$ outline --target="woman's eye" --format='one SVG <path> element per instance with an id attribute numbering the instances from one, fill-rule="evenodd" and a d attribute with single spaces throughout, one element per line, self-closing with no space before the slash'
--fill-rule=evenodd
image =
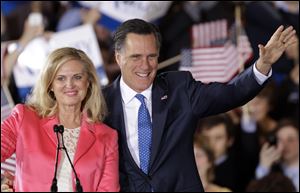
<path id="1" fill-rule="evenodd" d="M 58 82 L 59 81 L 61 81 L 65 80 L 65 77 L 57 77 Z"/>
<path id="2" fill-rule="evenodd" d="M 75 76 L 75 79 L 78 80 L 82 79 L 82 76 Z"/>

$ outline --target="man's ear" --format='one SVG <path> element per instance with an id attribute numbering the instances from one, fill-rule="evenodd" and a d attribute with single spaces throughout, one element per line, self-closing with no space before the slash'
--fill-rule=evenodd
<path id="1" fill-rule="evenodd" d="M 228 139 L 227 146 L 230 147 L 232 146 L 235 140 L 234 137 L 230 137 L 230 139 Z"/>
<path id="2" fill-rule="evenodd" d="M 118 65 L 120 66 L 121 62 L 121 54 L 119 52 L 115 52 L 115 59 Z"/>

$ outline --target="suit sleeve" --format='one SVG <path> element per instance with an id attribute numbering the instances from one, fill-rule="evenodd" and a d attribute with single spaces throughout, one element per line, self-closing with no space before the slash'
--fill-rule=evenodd
<path id="1" fill-rule="evenodd" d="M 118 192 L 120 191 L 119 178 L 119 160 L 118 143 L 118 139 L 116 131 L 114 131 L 112 137 L 109 138 L 107 144 L 105 156 L 105 166 L 103 174 L 100 182 L 97 189 L 97 192 Z"/>
<path id="2" fill-rule="evenodd" d="M 24 109 L 23 105 L 17 105 L 13 110 L 10 116 L 5 120 L 1 123 L 1 162 L 5 161 L 8 158 L 16 151 L 17 138 L 18 130 L 22 122 L 24 113 L 23 114 Z"/>
<path id="3" fill-rule="evenodd" d="M 251 66 L 238 76 L 230 82 L 226 84 L 213 82 L 215 83 L 204 84 L 196 81 L 190 76 L 187 82 L 187 92 L 193 112 L 196 116 L 208 116 L 216 114 L 225 112 L 242 105 L 246 103 L 256 96 L 259 91 L 263 88 L 264 83 L 263 85 L 259 85 L 254 76 L 253 70 L 253 66 Z"/>

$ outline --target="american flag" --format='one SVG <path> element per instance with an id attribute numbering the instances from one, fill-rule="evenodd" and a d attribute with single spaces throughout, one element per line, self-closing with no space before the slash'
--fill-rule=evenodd
<path id="1" fill-rule="evenodd" d="M 190 71 L 195 79 L 206 83 L 213 82 L 228 82 L 237 74 L 240 68 L 252 55 L 252 49 L 247 37 L 245 34 L 241 34 L 235 39 L 232 37 L 236 37 L 235 27 L 228 29 L 226 20 L 217 20 L 219 21 L 210 22 L 192 26 L 192 49 L 184 49 L 181 53 L 181 66 L 179 70 Z"/>
<path id="2" fill-rule="evenodd" d="M 228 37 L 228 33 L 227 22 L 224 18 L 223 20 L 219 20 L 210 22 L 202 23 L 195 25 L 192 26 L 192 41 L 193 43 L 192 47 L 195 48 L 202 47 L 200 48 L 207 47 L 218 46 L 223 45 Z"/>
<path id="3" fill-rule="evenodd" d="M 1 122 L 7 118 L 10 114 L 12 110 L 13 106 L 12 100 L 8 90 L 6 86 L 1 86 Z M 16 162 L 16 157 L 14 153 L 10 158 L 6 159 L 5 162 L 1 162 L 1 175 L 5 172 L 3 171 L 8 171 L 14 175 Z"/>

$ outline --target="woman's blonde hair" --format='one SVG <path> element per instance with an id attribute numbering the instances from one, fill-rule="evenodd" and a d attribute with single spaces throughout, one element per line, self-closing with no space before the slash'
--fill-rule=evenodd
<path id="1" fill-rule="evenodd" d="M 51 91 L 51 87 L 56 74 L 59 68 L 68 61 L 72 60 L 76 60 L 81 62 L 84 67 L 84 71 L 88 74 L 89 85 L 85 99 L 82 101 L 81 108 L 82 111 L 86 111 L 90 122 L 104 121 L 103 120 L 107 113 L 107 109 L 105 101 L 101 90 L 97 73 L 95 68 L 92 62 L 86 54 L 82 51 L 74 48 L 68 47 L 63 47 L 55 50 L 49 55 L 45 65 L 41 72 L 39 79 L 33 89 L 32 93 L 29 97 L 26 103 L 27 105 L 37 111 L 38 114 L 43 117 L 47 117 L 52 116 L 56 114 L 58 110 L 58 105 L 55 97 L 53 91 Z"/>

